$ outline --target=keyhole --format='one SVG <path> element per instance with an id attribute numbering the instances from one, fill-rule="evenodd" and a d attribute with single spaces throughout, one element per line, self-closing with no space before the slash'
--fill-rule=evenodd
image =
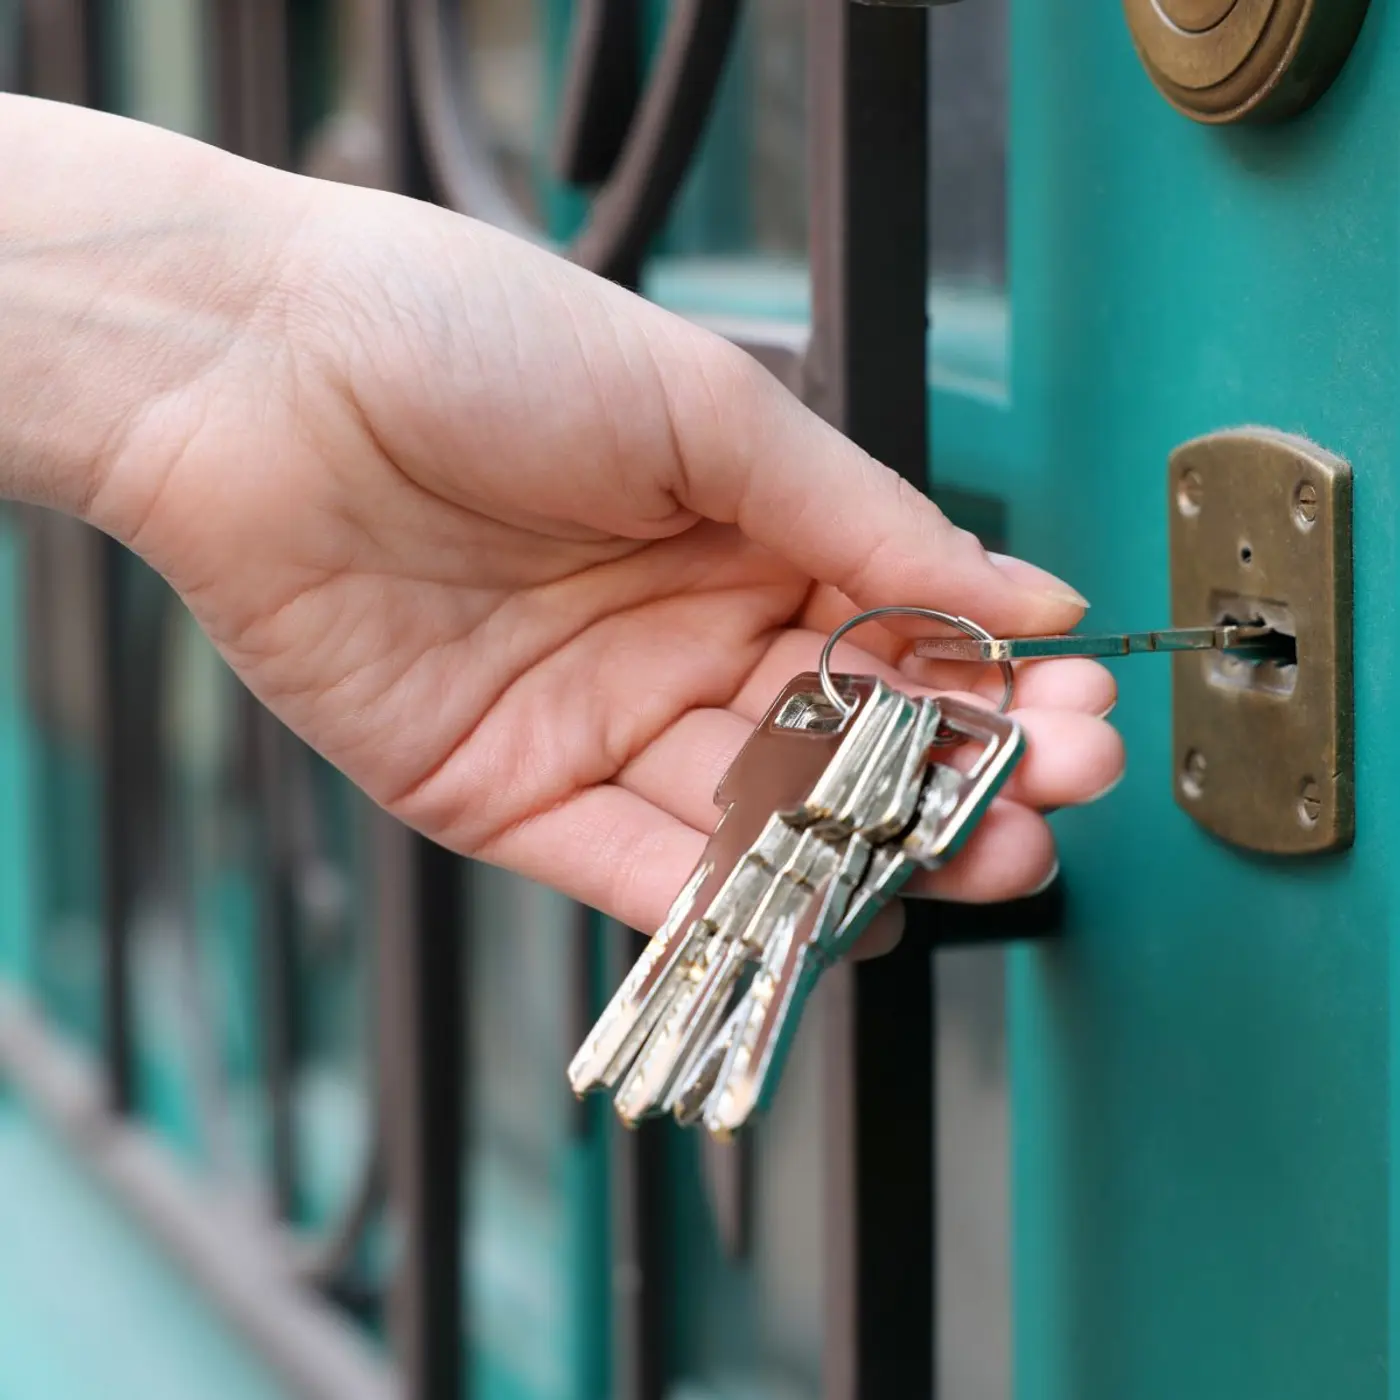
<path id="1" fill-rule="evenodd" d="M 1253 553 L 1252 546 L 1247 542 L 1241 542 L 1239 549 L 1239 556 L 1240 562 L 1243 566 L 1248 567 L 1252 564 L 1253 558 Z"/>

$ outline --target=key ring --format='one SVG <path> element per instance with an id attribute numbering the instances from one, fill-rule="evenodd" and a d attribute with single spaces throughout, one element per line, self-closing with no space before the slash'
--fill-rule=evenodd
<path id="1" fill-rule="evenodd" d="M 861 624 L 886 616 L 912 616 L 934 621 L 956 628 L 976 640 L 988 642 L 994 640 L 989 632 L 973 621 L 929 608 L 895 605 L 868 610 L 854 616 L 836 628 L 827 639 L 819 660 L 819 678 L 825 696 L 842 715 L 848 717 L 855 709 L 855 703 L 849 703 L 841 696 L 832 679 L 830 661 L 835 644 L 848 632 Z M 1004 691 L 996 712 L 1002 715 L 1008 711 L 1014 694 L 1015 674 L 1010 660 L 999 660 L 998 664 L 1004 680 Z"/>

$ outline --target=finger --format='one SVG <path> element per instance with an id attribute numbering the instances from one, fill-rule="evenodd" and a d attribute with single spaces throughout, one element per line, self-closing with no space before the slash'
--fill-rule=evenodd
<path id="1" fill-rule="evenodd" d="M 1013 713 L 1025 736 L 1025 752 L 1000 792 L 1007 800 L 1042 810 L 1087 804 L 1104 796 L 1121 782 L 1125 769 L 1124 740 L 1110 724 L 1095 716 L 1055 709 L 1018 710 Z M 939 752 L 939 760 L 965 771 L 969 771 L 982 749 L 974 742 Z"/>
<path id="2" fill-rule="evenodd" d="M 609 786 L 588 789 L 557 808 L 508 831 L 474 853 L 479 858 L 548 885 L 626 925 L 653 934 L 702 854 L 706 837 L 633 794 Z M 897 902 L 881 911 L 850 953 L 857 960 L 882 956 L 896 947 L 903 933 L 904 914 Z"/>
<path id="3" fill-rule="evenodd" d="M 905 925 L 905 916 L 902 904 L 899 900 L 894 900 L 883 908 L 856 942 L 849 955 L 852 960 L 861 961 L 883 956 L 893 951 L 902 939 Z"/>
<path id="4" fill-rule="evenodd" d="M 658 321 L 652 325 L 652 343 L 668 404 L 676 458 L 670 488 L 679 503 L 710 518 L 738 524 L 745 533 L 813 577 L 835 587 L 862 607 L 890 604 L 927 605 L 972 616 L 991 630 L 1065 630 L 1081 617 L 1086 602 L 1067 584 L 1024 562 L 989 554 L 972 533 L 954 527 L 930 500 L 818 418 L 745 353 L 702 330 Z"/>
<path id="5" fill-rule="evenodd" d="M 470 854 L 552 887 L 643 933 L 652 934 L 660 926 L 670 905 L 699 860 L 708 837 L 633 793 L 611 785 L 585 789 L 552 809 L 509 828 Z"/>
<path id="6" fill-rule="evenodd" d="M 617 784 L 701 832 L 712 830 L 720 813 L 713 800 L 718 784 L 753 729 L 751 720 L 727 710 L 710 709 L 691 711 L 645 749 L 618 774 Z M 1080 805 L 1101 796 L 1119 782 L 1125 766 L 1122 739 L 1107 723 L 1091 716 L 1053 710 L 1017 712 L 1026 736 L 1026 750 L 1003 790 L 1004 797 L 1036 808 Z M 940 751 L 939 760 L 967 769 L 976 758 L 976 744 Z"/>
<path id="7" fill-rule="evenodd" d="M 1012 801 L 999 800 L 993 803 L 961 852 L 943 869 L 917 876 L 904 891 L 907 895 L 976 904 L 1001 902 L 1027 896 L 1046 886 L 1058 870 L 1053 837 L 1047 822 L 1028 808 Z"/>
<path id="8" fill-rule="evenodd" d="M 1083 658 L 1065 658 L 1014 663 L 1013 709 L 1065 709 L 1102 717 L 1112 711 L 1117 699 L 1117 683 L 1111 672 L 1099 662 Z M 999 702 L 1004 692 L 1004 680 L 1000 667 L 993 664 L 931 663 L 910 655 L 899 662 L 900 672 L 916 685 L 937 694 L 960 692 L 974 695 L 991 702 Z"/>

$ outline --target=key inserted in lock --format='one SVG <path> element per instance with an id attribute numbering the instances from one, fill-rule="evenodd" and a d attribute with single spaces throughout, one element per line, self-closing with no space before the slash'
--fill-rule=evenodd
<path id="1" fill-rule="evenodd" d="M 1273 854 L 1297 854 L 1342 848 L 1353 839 L 1351 497 L 1348 465 L 1306 440 L 1262 428 L 1212 434 L 1179 447 L 1170 460 L 1172 627 L 1155 631 L 994 639 L 955 637 L 919 640 L 913 653 L 921 659 L 996 662 L 1075 656 L 1107 659 L 1152 653 L 1172 654 L 1177 798 L 1196 821 L 1234 844 Z"/>

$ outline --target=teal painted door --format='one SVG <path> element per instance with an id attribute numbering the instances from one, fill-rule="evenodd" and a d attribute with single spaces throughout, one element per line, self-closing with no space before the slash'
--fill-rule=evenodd
<path id="1" fill-rule="evenodd" d="M 1391 1203 L 1396 1109 L 1392 1080 L 1397 802 L 1397 523 L 1400 434 L 1400 12 L 1374 2 L 1358 48 L 1338 84 L 1313 111 L 1275 129 L 1209 129 L 1178 116 L 1154 91 L 1134 52 L 1120 9 L 1065 0 L 1015 0 L 1012 25 L 1011 350 L 1004 456 L 990 469 L 1008 495 L 1012 547 L 1071 579 L 1092 598 L 1095 625 L 1152 626 L 1169 614 L 1165 461 L 1171 448 L 1203 432 L 1253 422 L 1307 435 L 1352 463 L 1355 494 L 1357 843 L 1343 856 L 1283 861 L 1252 857 L 1209 838 L 1174 805 L 1169 663 L 1146 657 L 1123 665 L 1117 718 L 1130 746 L 1127 782 L 1097 807 L 1059 819 L 1070 912 L 1059 944 L 1015 953 L 1011 977 L 1017 1394 L 1024 1400 L 1355 1400 L 1396 1394 Z M 934 463 L 942 480 L 968 469 L 955 457 Z"/>

